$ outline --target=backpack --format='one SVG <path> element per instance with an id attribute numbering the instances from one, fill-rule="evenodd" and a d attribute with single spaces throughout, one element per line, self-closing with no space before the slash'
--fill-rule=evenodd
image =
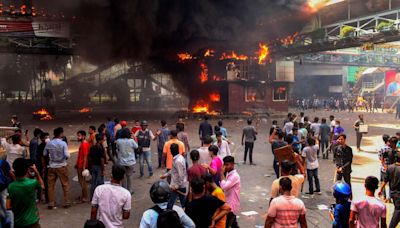
<path id="1" fill-rule="evenodd" d="M 0 192 L 7 188 L 11 181 L 11 179 L 8 175 L 7 171 L 3 169 L 7 168 L 2 166 L 7 165 L 5 160 L 0 160 Z M 8 171 L 9 173 L 9 170 Z"/>
<path id="2" fill-rule="evenodd" d="M 157 205 L 153 206 L 155 207 L 149 208 L 157 212 L 158 216 L 157 221 L 157 228 L 183 228 L 182 224 L 181 223 L 180 218 L 178 214 L 175 210 L 169 209 L 162 209 Z"/>
<path id="3" fill-rule="evenodd" d="M 138 146 L 143 147 L 150 147 L 150 133 L 151 132 L 147 131 L 144 132 L 140 130 L 137 137 L 138 145 Z"/>

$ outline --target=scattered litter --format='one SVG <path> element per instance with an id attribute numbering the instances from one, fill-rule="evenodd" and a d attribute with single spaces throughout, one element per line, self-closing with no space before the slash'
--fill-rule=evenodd
<path id="1" fill-rule="evenodd" d="M 239 193 L 242 195 L 246 195 L 247 194 L 243 192 Z"/>
<path id="2" fill-rule="evenodd" d="M 260 225 L 255 225 L 255 228 L 264 228 L 264 226 Z"/>
<path id="3" fill-rule="evenodd" d="M 329 209 L 327 205 L 319 204 L 321 205 L 317 205 L 317 208 L 320 210 L 328 210 Z"/>
<path id="4" fill-rule="evenodd" d="M 267 174 L 265 174 L 264 177 L 271 177 L 271 175 Z"/>
<path id="5" fill-rule="evenodd" d="M 268 194 L 264 193 L 261 193 L 262 196 L 266 196 Z"/>
<path id="6" fill-rule="evenodd" d="M 302 195 L 301 198 L 309 199 L 311 197 L 304 195 Z"/>
<path id="7" fill-rule="evenodd" d="M 255 202 L 255 200 L 251 199 L 250 198 L 249 202 Z"/>
<path id="8" fill-rule="evenodd" d="M 259 213 L 255 211 L 247 211 L 245 212 L 241 212 L 242 215 L 247 216 L 251 216 L 256 215 Z"/>
<path id="9" fill-rule="evenodd" d="M 73 181 L 78 182 L 78 176 L 74 176 L 72 179 Z"/>

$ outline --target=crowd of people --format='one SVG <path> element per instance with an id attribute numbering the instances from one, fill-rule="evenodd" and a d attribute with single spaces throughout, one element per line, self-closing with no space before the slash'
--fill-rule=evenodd
<path id="1" fill-rule="evenodd" d="M 132 205 L 134 167 L 139 160 L 139 178 L 144 177 L 147 166 L 147 176 L 152 177 L 155 171 L 152 162 L 151 143 L 157 140 L 157 169 L 163 170 L 159 180 L 152 184 L 148 195 L 155 205 L 144 212 L 140 221 L 140 228 L 167 227 L 239 227 L 237 220 L 240 212 L 241 178 L 235 167 L 239 160 L 231 152 L 228 131 L 220 120 L 214 128 L 205 116 L 199 127 L 198 133 L 201 147 L 194 149 L 190 144 L 184 121 L 180 118 L 171 130 L 165 120 L 160 121 L 160 127 L 154 133 L 149 128 L 147 120 L 136 121 L 133 127 L 129 128 L 126 121 L 108 118 L 106 123 L 76 132 L 76 138 L 79 142 L 79 148 L 74 166 L 82 192 L 75 203 L 91 203 L 91 215 L 83 227 L 123 227 L 123 220 L 129 219 Z M 340 124 L 340 120 L 329 115 L 329 122 L 324 118 L 315 117 L 312 122 L 304 113 L 296 114 L 289 113 L 281 126 L 275 119 L 272 123 L 268 138 L 274 158 L 272 164 L 277 179 L 273 181 L 270 190 L 270 202 L 264 227 L 307 227 L 306 208 L 300 197 L 305 179 L 308 179 L 308 195 L 319 195 L 323 191 L 318 174 L 320 153 L 323 159 L 329 159 L 330 153 L 336 166 L 333 193 L 336 202 L 331 209 L 332 227 L 386 227 L 386 207 L 384 203 L 394 203 L 395 209 L 389 227 L 396 227 L 400 220 L 400 157 L 397 152 L 400 134 L 396 136 L 383 135 L 384 146 L 378 152 L 381 165 L 381 173 L 380 182 L 376 177 L 370 176 L 365 179 L 365 197 L 353 201 L 351 179 L 353 156 L 353 150 L 346 142 L 348 132 Z M 48 133 L 38 128 L 34 130 L 32 140 L 28 136 L 28 132 L 22 133 L 22 125 L 14 115 L 12 121 L 15 132 L 7 138 L 1 138 L 1 144 L 7 155 L 0 161 L 1 227 L 40 227 L 37 202 L 45 202 L 50 210 L 56 209 L 55 183 L 60 179 L 63 192 L 63 208 L 69 208 L 72 204 L 70 197 L 70 180 L 68 167 L 70 154 L 63 128 L 59 127 L 53 130 L 53 137 Z M 244 147 L 244 155 L 243 164 L 255 165 L 253 152 L 259 131 L 249 118 L 242 131 L 241 143 Z M 353 126 L 357 140 L 357 149 L 362 152 L 361 141 L 364 133 L 361 129 L 365 123 L 363 115 L 359 115 Z M 106 168 L 111 166 L 111 179 L 108 184 L 105 179 Z M 376 190 L 383 200 L 375 197 Z M 86 184 L 90 175 L 90 188 Z M 385 191 L 385 185 L 389 185 L 389 192 Z"/>

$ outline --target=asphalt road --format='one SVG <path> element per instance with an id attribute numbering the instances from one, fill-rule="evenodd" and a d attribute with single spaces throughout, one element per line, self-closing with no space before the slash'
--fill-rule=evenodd
<path id="1" fill-rule="evenodd" d="M 238 222 L 241 227 L 258 227 L 264 225 L 265 215 L 268 208 L 270 188 L 272 182 L 275 178 L 272 166 L 273 157 L 271 151 L 270 145 L 267 141 L 269 128 L 273 119 L 277 119 L 281 126 L 283 118 L 274 118 L 267 119 L 259 119 L 257 126 L 259 133 L 255 146 L 253 155 L 256 166 L 244 165 L 239 162 L 243 160 L 243 148 L 240 143 L 242 127 L 246 125 L 245 119 L 234 120 L 230 119 L 224 120 L 224 125 L 228 131 L 230 141 L 235 143 L 231 146 L 231 150 L 239 164 L 236 167 L 241 177 L 241 212 L 255 211 L 257 214 L 250 216 L 239 215 Z M 355 158 L 353 164 L 352 182 L 354 190 L 354 198 L 356 199 L 364 194 L 363 179 L 370 174 L 379 177 L 379 166 L 376 148 L 382 144 L 380 138 L 383 133 L 393 135 L 400 127 L 400 121 L 395 120 L 393 114 L 376 113 L 374 114 L 364 113 L 366 122 L 370 125 L 369 132 L 363 139 L 362 147 L 365 152 L 356 152 L 353 147 Z M 323 194 L 310 197 L 303 194 L 301 198 L 305 203 L 307 210 L 307 219 L 309 227 L 331 227 L 331 222 L 328 215 L 327 207 L 334 202 L 331 189 L 333 185 L 334 166 L 331 160 L 320 160 L 319 175 Z M 47 210 L 45 205 L 39 204 L 42 227 L 48 228 L 57 227 L 82 227 L 84 223 L 90 216 L 90 204 L 75 204 L 69 209 L 59 208 L 55 210 Z M 133 184 L 135 193 L 132 197 L 132 210 L 130 219 L 125 222 L 126 227 L 138 227 L 142 213 L 153 205 L 148 194 L 151 185 L 164 171 L 156 168 L 154 177 L 148 178 L 146 169 L 144 178 L 139 178 L 137 163 Z M 86 118 L 75 120 L 67 121 L 33 122 L 24 125 L 32 131 L 35 126 L 39 126 L 50 132 L 57 126 L 64 126 L 67 136 L 70 140 L 70 149 L 72 156 L 69 162 L 70 178 L 76 177 L 76 171 L 72 168 L 76 159 L 77 142 L 70 139 L 75 139 L 75 132 L 80 129 L 87 130 L 89 125 L 99 125 L 100 121 Z M 357 113 L 339 112 L 341 113 L 333 113 L 341 122 L 348 136 L 348 145 L 355 146 L 355 133 L 351 126 L 357 118 Z M 186 130 L 189 134 L 191 147 L 196 149 L 200 144 L 197 134 L 199 120 L 186 120 Z M 333 112 L 321 111 L 305 111 L 312 121 L 315 116 L 322 117 L 327 117 Z M 71 198 L 74 199 L 80 195 L 80 188 L 77 182 L 71 180 Z M 62 201 L 61 186 L 57 183 L 57 201 L 61 207 Z M 154 131 L 159 127 L 158 121 L 149 121 L 149 127 Z M 156 143 L 152 143 L 153 164 L 156 164 Z M 389 209 L 388 218 L 391 218 L 392 205 L 388 205 Z M 304 193 L 308 190 L 307 180 L 304 186 Z M 128 121 L 128 126 L 133 126 L 133 119 Z M 110 178 L 109 164 L 106 179 Z M 175 119 L 170 119 L 169 123 L 175 123 Z M 216 124 L 217 118 L 210 122 Z"/>

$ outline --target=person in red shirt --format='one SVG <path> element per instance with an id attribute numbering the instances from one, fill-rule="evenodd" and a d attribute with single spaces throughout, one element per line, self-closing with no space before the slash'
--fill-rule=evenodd
<path id="1" fill-rule="evenodd" d="M 198 151 L 196 150 L 192 150 L 190 153 L 190 157 L 192 161 L 192 165 L 188 170 L 188 181 L 191 182 L 191 180 L 195 179 L 196 178 L 204 178 L 207 173 L 207 169 L 200 164 L 198 163 L 199 159 L 200 156 Z"/>
<path id="2" fill-rule="evenodd" d="M 82 195 L 80 199 L 80 203 L 88 202 L 89 201 L 88 196 L 88 189 L 86 181 L 82 174 L 82 173 L 88 166 L 88 157 L 90 146 L 90 145 L 86 140 L 86 132 L 82 130 L 81 130 L 77 132 L 77 138 L 80 143 L 79 149 L 78 156 L 75 167 L 77 171 L 78 179 L 80 186 L 81 184 L 82 191 Z"/>

